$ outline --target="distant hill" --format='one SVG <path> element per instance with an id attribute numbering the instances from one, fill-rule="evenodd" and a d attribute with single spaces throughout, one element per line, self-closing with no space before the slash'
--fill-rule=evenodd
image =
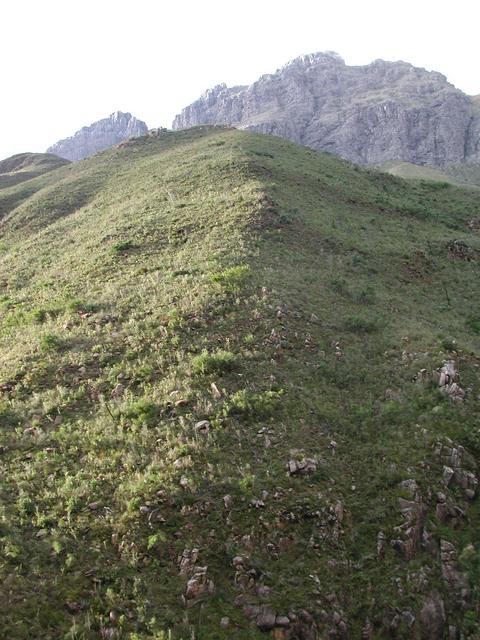
<path id="1" fill-rule="evenodd" d="M 0 190 L 12 186 L 19 183 L 41 175 L 68 163 L 68 161 L 52 154 L 30 153 L 20 153 L 0 161 Z"/>
<path id="2" fill-rule="evenodd" d="M 264 75 L 251 85 L 229 88 L 224 84 L 214 87 L 185 109 L 174 119 L 173 128 L 178 129 L 200 124 L 225 124 L 279 136 L 320 151 L 326 151 L 360 164 L 378 165 L 392 160 L 422 165 L 443 166 L 468 160 L 480 162 L 480 111 L 477 98 L 470 98 L 450 84 L 441 73 L 427 71 L 404 62 L 389 62 L 378 60 L 366 66 L 348 66 L 338 54 L 326 52 L 299 57 L 272 74 Z"/>
<path id="3" fill-rule="evenodd" d="M 426 165 L 416 165 L 412 163 L 391 161 L 382 164 L 380 167 L 381 170 L 396 176 L 409 179 L 418 179 L 434 181 L 443 181 L 461 186 L 473 186 L 480 187 L 480 163 L 470 163 L 466 162 L 449 165 L 441 168 L 437 168 Z"/>
<path id="4" fill-rule="evenodd" d="M 113 113 L 107 118 L 98 121 L 77 131 L 73 136 L 59 141 L 51 146 L 47 151 L 72 161 L 80 160 L 119 143 L 131 137 L 146 135 L 148 131 L 147 125 L 130 114 L 118 111 Z"/>
<path id="5" fill-rule="evenodd" d="M 480 635 L 480 513 L 478 495 L 480 452 L 480 219 L 478 190 L 419 180 L 408 181 L 293 144 L 278 137 L 218 127 L 201 127 L 175 132 L 157 131 L 0 191 L 0 636 L 10 639 L 213 640 L 472 639 Z"/>

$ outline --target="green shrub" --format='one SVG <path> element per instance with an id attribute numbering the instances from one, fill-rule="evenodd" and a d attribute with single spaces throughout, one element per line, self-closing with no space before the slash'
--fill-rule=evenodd
<path id="1" fill-rule="evenodd" d="M 250 275 L 250 267 L 247 265 L 240 265 L 231 267 L 212 275 L 211 280 L 221 286 L 226 290 L 230 292 L 237 291 L 248 279 Z"/>
<path id="2" fill-rule="evenodd" d="M 236 355 L 231 352 L 223 350 L 218 350 L 210 354 L 205 348 L 202 353 L 192 358 L 192 370 L 194 374 L 201 375 L 205 375 L 211 373 L 220 373 L 233 370 L 238 364 L 238 359 Z"/>
<path id="3" fill-rule="evenodd" d="M 377 322 L 358 316 L 347 316 L 345 320 L 345 328 L 349 331 L 356 333 L 372 333 L 378 329 Z"/>
<path id="4" fill-rule="evenodd" d="M 126 241 L 121 241 L 114 244 L 113 244 L 111 249 L 113 253 L 118 253 L 130 250 L 134 247 L 134 243 L 130 240 L 124 240 Z"/>
<path id="5" fill-rule="evenodd" d="M 462 445 L 463 445 L 473 453 L 476 455 L 480 455 L 480 428 L 470 425 L 465 425 L 462 430 L 460 434 L 459 439 Z"/>
<path id="6" fill-rule="evenodd" d="M 348 296 L 349 292 L 346 280 L 343 278 L 333 278 L 329 284 L 331 290 L 336 293 L 344 296 Z"/>
<path id="7" fill-rule="evenodd" d="M 35 309 L 32 313 L 32 318 L 36 323 L 40 324 L 44 322 L 46 320 L 47 316 L 47 311 L 42 308 L 38 308 L 40 309 Z"/>
<path id="8" fill-rule="evenodd" d="M 376 299 L 376 294 L 375 289 L 371 286 L 367 286 L 358 293 L 358 301 L 363 304 L 368 304 L 366 305 L 374 304 Z"/>
<path id="9" fill-rule="evenodd" d="M 269 417 L 277 410 L 280 400 L 284 393 L 284 390 L 276 391 L 267 391 L 260 393 L 253 393 L 246 390 L 239 390 L 231 396 L 224 406 L 224 415 L 239 415 L 248 418 L 264 419 Z"/>
<path id="10" fill-rule="evenodd" d="M 480 317 L 476 316 L 470 316 L 466 321 L 466 325 L 472 332 L 476 334 L 480 334 Z"/>
<path id="11" fill-rule="evenodd" d="M 456 339 L 448 338 L 443 338 L 441 342 L 441 345 L 444 350 L 450 352 L 456 351 L 458 348 L 458 346 L 455 340 Z"/>
<path id="12" fill-rule="evenodd" d="M 150 426 L 154 424 L 159 415 L 159 409 L 156 404 L 144 398 L 140 398 L 127 407 L 123 412 L 124 417 L 131 420 L 136 424 Z"/>
<path id="13" fill-rule="evenodd" d="M 51 351 L 58 351 L 61 347 L 61 342 L 58 337 L 52 334 L 45 334 L 40 340 L 40 348 L 42 352 Z"/>
<path id="14" fill-rule="evenodd" d="M 80 299 L 74 299 L 68 300 L 67 306 L 67 310 L 71 312 L 78 312 L 93 313 L 99 309 L 99 305 L 94 304 L 92 303 L 88 303 Z"/>

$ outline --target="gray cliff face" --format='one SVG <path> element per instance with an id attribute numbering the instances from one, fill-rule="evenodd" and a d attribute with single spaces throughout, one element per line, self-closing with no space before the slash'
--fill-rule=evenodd
<path id="1" fill-rule="evenodd" d="M 146 135 L 148 131 L 147 125 L 130 114 L 117 111 L 106 118 L 98 121 L 89 126 L 83 128 L 70 137 L 60 141 L 51 146 L 47 151 L 72 161 L 80 160 L 119 143 L 131 137 Z"/>
<path id="2" fill-rule="evenodd" d="M 184 128 L 200 124 L 225 124 L 280 136 L 318 150 L 327 151 L 360 164 L 379 164 L 389 160 L 399 160 L 420 164 L 442 165 L 467 160 L 480 160 L 480 100 L 468 97 L 449 83 L 443 75 L 414 67 L 408 63 L 377 61 L 365 66 L 349 66 L 335 53 L 328 52 L 303 56 L 294 60 L 273 74 L 264 76 L 248 87 L 227 88 L 224 84 L 207 91 L 201 98 L 183 110 L 174 120 L 173 129 Z"/>

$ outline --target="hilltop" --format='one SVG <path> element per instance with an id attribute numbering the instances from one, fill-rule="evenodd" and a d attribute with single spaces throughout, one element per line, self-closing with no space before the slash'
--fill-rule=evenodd
<path id="1" fill-rule="evenodd" d="M 0 617 L 5 638 L 165 640 L 367 638 L 474 638 L 478 635 L 480 546 L 477 467 L 480 455 L 480 307 L 478 190 L 457 188 L 444 182 L 407 181 L 301 147 L 280 138 L 218 127 L 200 127 L 176 132 L 157 131 L 0 192 L 0 460 L 2 517 L 0 523 Z"/>
<path id="2" fill-rule="evenodd" d="M 0 162 L 0 189 L 6 188 L 42 175 L 50 171 L 68 163 L 68 161 L 52 154 L 30 153 L 21 153 L 10 157 Z"/>
<path id="3" fill-rule="evenodd" d="M 453 163 L 480 161 L 480 114 L 478 98 L 471 98 L 450 84 L 442 74 L 425 70 L 402 61 L 390 62 L 379 60 L 363 66 L 348 66 L 337 53 L 320 52 L 295 59 L 272 74 L 265 75 L 249 86 L 228 87 L 223 83 L 207 91 L 174 119 L 173 128 L 177 129 L 202 124 L 225 124 L 279 136 L 319 151 L 326 151 L 360 164 L 380 165 L 390 160 L 443 167 Z"/>

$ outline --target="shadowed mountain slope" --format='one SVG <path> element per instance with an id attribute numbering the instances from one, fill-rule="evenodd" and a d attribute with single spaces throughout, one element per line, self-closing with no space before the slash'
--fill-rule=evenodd
<path id="1" fill-rule="evenodd" d="M 477 467 L 480 455 L 480 345 L 478 192 L 435 182 L 409 182 L 309 150 L 278 138 L 222 128 L 198 127 L 187 131 L 153 133 L 46 175 L 40 189 L 6 208 L 0 230 L 0 546 L 0 620 L 6 638 L 241 639 L 266 638 L 442 638 L 450 631 L 473 639 L 478 632 L 479 534 Z"/>

